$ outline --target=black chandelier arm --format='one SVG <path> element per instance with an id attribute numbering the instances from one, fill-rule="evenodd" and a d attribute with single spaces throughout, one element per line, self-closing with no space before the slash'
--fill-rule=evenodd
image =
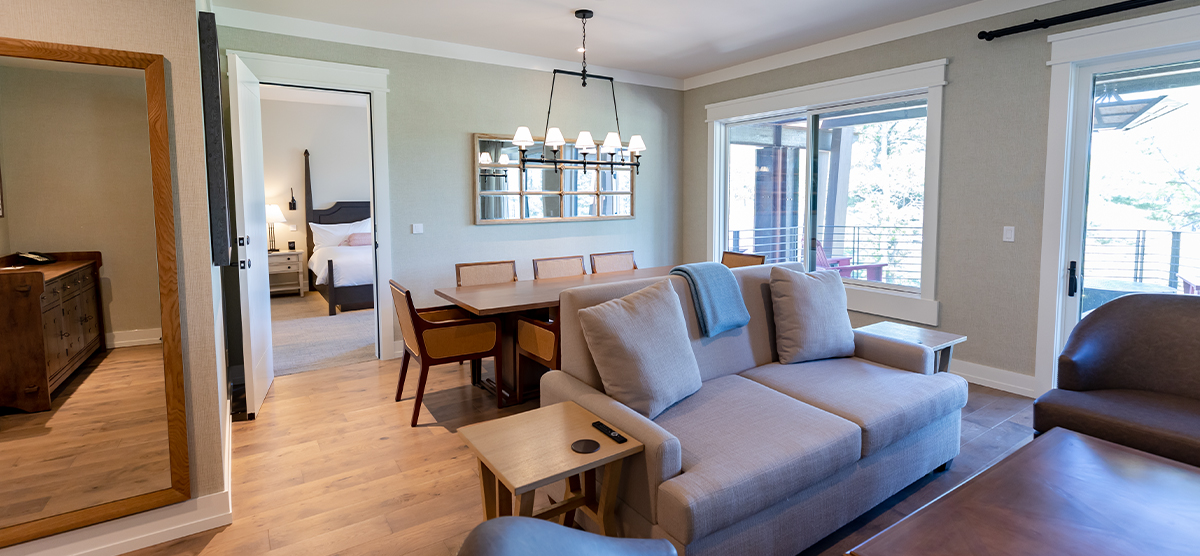
<path id="1" fill-rule="evenodd" d="M 522 170 L 526 164 L 534 164 L 553 165 L 556 172 L 559 171 L 561 166 L 574 165 L 581 165 L 585 171 L 588 165 L 593 165 L 599 167 L 608 167 L 615 170 L 618 167 L 624 167 L 640 169 L 640 162 L 636 156 L 634 161 L 616 160 L 604 160 L 597 158 L 597 160 L 579 159 L 563 159 L 557 158 L 551 159 L 526 157 L 522 156 L 520 160 Z"/>

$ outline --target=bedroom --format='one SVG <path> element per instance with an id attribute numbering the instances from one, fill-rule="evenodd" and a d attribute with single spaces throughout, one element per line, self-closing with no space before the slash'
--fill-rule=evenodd
<path id="1" fill-rule="evenodd" d="M 274 241 L 268 252 L 274 368 L 277 376 L 375 359 L 376 324 L 371 291 L 375 266 L 371 223 L 372 173 L 369 96 L 364 94 L 263 84 L 262 107 L 264 179 L 268 221 Z M 334 288 L 329 286 L 332 267 Z"/>

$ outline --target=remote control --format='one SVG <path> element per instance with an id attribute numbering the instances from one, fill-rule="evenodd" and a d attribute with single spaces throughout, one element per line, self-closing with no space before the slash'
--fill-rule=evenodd
<path id="1" fill-rule="evenodd" d="M 596 421 L 591 425 L 619 444 L 627 442 L 627 438 L 626 438 L 609 427 L 602 422 Z"/>

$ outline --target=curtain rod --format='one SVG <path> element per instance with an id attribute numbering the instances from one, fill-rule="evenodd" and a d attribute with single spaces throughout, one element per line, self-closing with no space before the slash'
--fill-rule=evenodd
<path id="1" fill-rule="evenodd" d="M 1053 26 L 1106 15 L 1157 4 L 1168 2 L 1173 0 L 1128 0 L 1125 1 L 1075 12 L 1042 20 L 1036 19 L 1029 23 L 1007 27 L 993 31 L 982 31 L 977 35 L 980 40 L 991 41 L 996 38 L 1038 29 L 1045 29 Z"/>

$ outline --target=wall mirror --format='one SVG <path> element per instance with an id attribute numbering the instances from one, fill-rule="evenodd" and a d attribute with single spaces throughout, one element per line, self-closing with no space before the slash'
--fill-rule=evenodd
<path id="1" fill-rule="evenodd" d="M 634 189 L 637 174 L 630 169 L 575 165 L 560 167 L 557 173 L 553 164 L 528 163 L 521 169 L 519 150 L 507 136 L 476 134 L 474 138 L 476 218 L 476 224 L 487 224 L 629 219 L 634 217 Z M 574 147 L 569 144 L 562 147 L 562 159 L 580 159 Z M 543 149 L 542 138 L 535 138 L 536 143 L 528 151 L 528 156 L 539 157 Z M 546 148 L 546 158 L 552 157 L 551 151 Z"/>
<path id="2" fill-rule="evenodd" d="M 163 57 L 157 55 L 0 38 L 0 166 L 4 173 L 4 213 L 0 220 L 0 547 L 13 544 L 190 499 L 171 170 Z"/>

